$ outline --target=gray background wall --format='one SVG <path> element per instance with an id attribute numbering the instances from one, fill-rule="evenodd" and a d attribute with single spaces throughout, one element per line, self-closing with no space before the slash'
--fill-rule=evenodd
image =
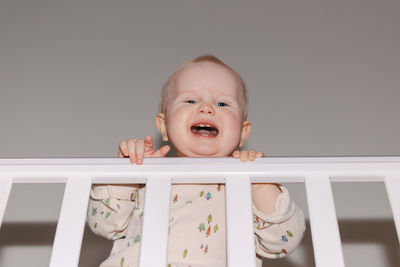
<path id="1" fill-rule="evenodd" d="M 400 124 L 398 119 L 400 92 L 399 80 L 400 68 L 400 2 L 395 0 L 279 1 L 119 1 L 84 0 L 76 1 L 0 0 L 0 158 L 31 157 L 116 157 L 118 142 L 122 139 L 150 134 L 158 138 L 154 123 L 161 86 L 176 67 L 188 59 L 206 53 L 215 54 L 238 71 L 243 77 L 249 89 L 250 102 L 249 119 L 255 128 L 246 147 L 262 150 L 269 156 L 400 155 Z M 347 266 L 399 266 L 400 260 L 398 245 L 384 188 L 381 184 L 334 184 L 334 192 Z M 35 266 L 47 265 L 63 190 L 63 186 L 51 185 L 44 187 L 20 185 L 14 187 L 3 226 L 0 231 L 0 266 L 21 266 L 27 262 Z M 81 266 L 91 266 L 107 253 L 110 244 L 86 232 Z M 269 266 L 314 266 L 309 231 L 302 247 L 286 260 L 264 263 Z M 298 203 L 307 212 L 303 185 L 293 185 L 291 189 Z"/>

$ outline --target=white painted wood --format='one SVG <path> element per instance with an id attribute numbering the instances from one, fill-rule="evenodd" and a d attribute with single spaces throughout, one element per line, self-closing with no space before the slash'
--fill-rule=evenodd
<path id="1" fill-rule="evenodd" d="M 0 228 L 2 223 L 3 218 L 6 208 L 10 193 L 13 181 L 12 178 L 6 177 L 1 177 L 0 175 Z"/>
<path id="2" fill-rule="evenodd" d="M 310 220 L 315 262 L 317 267 L 345 267 L 340 236 L 331 186 L 329 177 L 327 176 L 318 175 L 318 176 L 305 177 L 305 183 Z"/>
<path id="3" fill-rule="evenodd" d="M 310 163 L 314 164 L 329 163 L 339 164 L 344 163 L 400 163 L 400 156 L 381 156 L 373 157 L 369 156 L 347 157 L 322 157 L 268 157 L 256 159 L 256 162 L 247 162 L 248 165 L 253 165 L 264 162 L 268 162 L 272 164 L 291 164 L 295 163 L 306 164 Z M 129 160 L 129 158 L 26 158 L 10 159 L 0 158 L 0 165 L 81 165 L 132 165 Z M 158 164 L 160 163 L 172 165 L 176 163 L 185 163 L 183 164 L 198 162 L 203 165 L 210 162 L 219 164 L 233 162 L 237 163 L 238 159 L 226 158 L 176 158 L 171 157 L 167 158 L 145 158 L 144 161 L 145 165 L 152 164 Z"/>
<path id="4" fill-rule="evenodd" d="M 20 159 L 0 160 L 0 175 L 14 177 L 14 183 L 25 182 L 35 182 L 40 183 L 62 181 L 62 177 L 68 177 L 78 175 L 89 175 L 95 178 L 94 182 L 107 183 L 106 179 L 113 177 L 120 180 L 161 175 L 167 175 L 181 180 L 177 182 L 190 182 L 200 178 L 207 178 L 206 182 L 221 182 L 216 178 L 234 175 L 250 175 L 255 182 L 283 182 L 287 180 L 291 182 L 302 182 L 302 177 L 312 176 L 318 173 L 327 173 L 336 181 L 350 182 L 349 177 L 359 182 L 383 182 L 383 177 L 398 173 L 400 164 L 400 157 L 351 157 L 329 158 L 264 158 L 258 159 L 254 162 L 238 163 L 238 160 L 230 158 L 167 158 L 145 159 L 143 165 L 130 164 L 128 159 Z M 188 178 L 187 173 L 190 173 L 193 178 Z"/>
<path id="5" fill-rule="evenodd" d="M 80 252 L 84 229 L 90 192 L 91 183 L 91 179 L 87 177 L 81 177 L 77 176 L 68 178 L 64 194 L 59 220 L 57 226 L 50 263 L 49 267 L 71 267 L 78 266 Z"/>
<path id="6" fill-rule="evenodd" d="M 147 179 L 146 186 L 144 209 L 143 227 L 139 263 L 139 267 L 162 267 L 167 265 L 167 252 L 168 232 L 170 193 L 171 180 L 165 176 L 154 176 Z"/>
<path id="7" fill-rule="evenodd" d="M 254 236 L 252 212 L 252 199 L 250 178 L 246 176 L 231 176 L 226 181 L 226 209 L 227 245 L 228 267 L 255 267 L 255 253 Z"/>
<path id="8" fill-rule="evenodd" d="M 391 206 L 393 215 L 393 217 L 397 231 L 397 233 L 399 244 L 400 242 L 400 175 L 396 175 L 398 176 L 393 176 L 385 177 L 385 183 L 386 189 Z"/>
<path id="9" fill-rule="evenodd" d="M 171 158 L 145 159 L 143 165 L 130 164 L 128 159 L 0 159 L 0 220 L 3 216 L 12 183 L 64 183 L 69 178 L 66 189 L 51 260 L 51 266 L 76 266 L 78 262 L 89 193 L 90 179 L 81 177 L 93 177 L 94 183 L 144 183 L 146 177 L 153 177 L 147 180 L 147 189 L 145 209 L 142 242 L 142 255 L 140 259 L 141 267 L 164 266 L 166 261 L 170 190 L 170 177 L 174 177 L 172 183 L 220 183 L 225 181 L 222 177 L 227 177 L 227 195 L 228 261 L 231 266 L 252 266 L 254 262 L 254 246 L 252 227 L 245 227 L 245 232 L 251 230 L 251 234 L 244 234 L 242 225 L 251 224 L 251 204 L 250 181 L 247 177 L 252 177 L 253 182 L 277 182 L 288 183 L 305 181 L 310 212 L 312 235 L 317 266 L 330 267 L 344 267 L 344 262 L 330 182 L 385 182 L 392 208 L 397 229 L 399 236 L 399 189 L 400 157 L 314 157 L 312 158 L 264 158 L 251 162 L 242 163 L 232 158 Z M 243 211 L 237 212 L 238 208 L 249 212 L 250 223 L 244 221 Z M 241 196 L 239 205 L 234 192 L 240 189 Z M 250 244 L 236 247 L 232 244 Z M 156 237 L 159 243 L 151 242 Z"/>

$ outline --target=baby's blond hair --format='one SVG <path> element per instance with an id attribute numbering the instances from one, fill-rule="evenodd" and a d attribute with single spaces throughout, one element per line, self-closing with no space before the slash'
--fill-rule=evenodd
<path id="1" fill-rule="evenodd" d="M 188 61 L 183 64 L 172 74 L 164 85 L 162 91 L 160 107 L 161 112 L 165 114 L 166 112 L 169 99 L 170 96 L 169 91 L 174 84 L 177 74 L 182 70 L 188 66 L 192 64 L 203 62 L 211 62 L 222 66 L 226 68 L 232 72 L 237 80 L 239 84 L 242 91 L 243 103 L 243 120 L 246 120 L 247 116 L 247 110 L 248 102 L 247 89 L 245 83 L 241 77 L 234 69 L 227 65 L 215 56 L 208 54 L 207 54 L 194 58 Z"/>

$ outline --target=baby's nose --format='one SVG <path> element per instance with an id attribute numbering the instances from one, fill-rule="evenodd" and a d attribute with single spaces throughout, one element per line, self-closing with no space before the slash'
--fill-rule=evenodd
<path id="1" fill-rule="evenodd" d="M 213 107 L 210 103 L 206 102 L 205 102 L 201 104 L 198 109 L 198 113 L 201 113 L 213 115 L 215 114 L 215 111 Z"/>

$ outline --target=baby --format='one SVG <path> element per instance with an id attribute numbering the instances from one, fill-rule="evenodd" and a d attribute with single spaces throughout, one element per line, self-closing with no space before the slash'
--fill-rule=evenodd
<path id="1" fill-rule="evenodd" d="M 252 160 L 263 156 L 263 152 L 249 151 L 240 151 L 235 149 L 243 146 L 251 131 L 251 124 L 247 120 L 247 98 L 246 89 L 242 79 L 234 70 L 212 55 L 206 55 L 191 60 L 180 67 L 173 73 L 165 85 L 162 93 L 161 112 L 156 117 L 156 126 L 164 141 L 170 141 L 179 157 L 227 157 L 232 156 L 243 161 Z M 171 192 L 167 267 L 226 267 L 225 190 L 224 184 L 177 184 L 171 186 Z M 137 266 L 141 236 L 141 227 L 145 187 L 137 185 L 97 185 L 92 188 L 89 207 L 88 222 L 93 232 L 115 241 L 110 255 L 100 266 Z M 302 238 L 305 227 L 303 213 L 292 201 L 285 187 L 275 184 L 252 184 L 254 230 L 256 252 L 260 257 L 275 258 L 284 257 L 298 246 Z M 148 136 L 144 139 L 131 139 L 121 142 L 119 146 L 119 157 L 130 157 L 131 162 L 142 164 L 145 157 L 165 157 L 170 148 L 167 144 L 154 152 L 152 136 Z"/>

